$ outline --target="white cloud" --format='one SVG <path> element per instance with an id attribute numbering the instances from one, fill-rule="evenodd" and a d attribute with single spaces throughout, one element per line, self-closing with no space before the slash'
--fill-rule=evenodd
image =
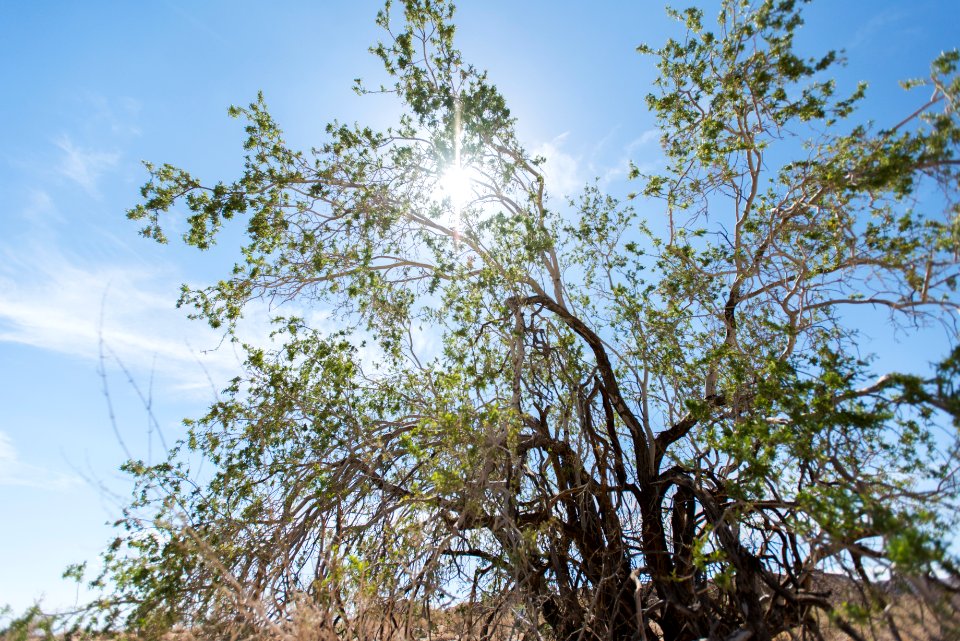
<path id="1" fill-rule="evenodd" d="M 640 136 L 631 141 L 624 150 L 629 154 L 641 147 L 644 147 L 659 140 L 662 132 L 656 128 L 653 128 L 643 131 Z"/>
<path id="2" fill-rule="evenodd" d="M 653 154 L 645 149 L 658 142 L 661 135 L 660 129 L 652 128 L 644 131 L 637 137 L 631 141 L 623 148 L 621 157 L 614 166 L 609 168 L 603 175 L 601 181 L 605 185 L 627 177 L 631 161 L 642 171 L 649 171 L 655 169 L 659 162 L 659 146 Z M 638 158 L 638 153 L 643 155 Z"/>
<path id="3" fill-rule="evenodd" d="M 47 192 L 39 189 L 30 190 L 26 204 L 20 211 L 21 216 L 28 221 L 32 223 L 42 225 L 51 220 L 59 221 L 63 219 L 57 212 L 51 197 Z"/>
<path id="4" fill-rule="evenodd" d="M 570 132 L 564 133 L 545 143 L 535 146 L 532 151 L 535 155 L 544 157 L 546 161 L 543 170 L 546 178 L 548 191 L 553 195 L 567 197 L 579 192 L 590 179 L 598 178 L 602 186 L 626 178 L 631 160 L 643 171 L 653 171 L 662 161 L 658 142 L 661 132 L 657 129 L 650 129 L 643 132 L 623 147 L 616 162 L 611 166 L 604 163 L 596 164 L 593 160 L 611 136 L 610 134 L 595 145 L 589 161 L 585 161 L 581 156 L 569 153 L 563 149 Z"/>
<path id="5" fill-rule="evenodd" d="M 141 129 L 134 123 L 137 118 L 142 107 L 141 103 L 134 98 L 123 96 L 111 99 L 97 93 L 89 92 L 83 95 L 83 108 L 90 113 L 84 119 L 85 128 L 88 135 L 101 136 L 108 130 L 113 138 L 127 139 L 141 135 Z"/>
<path id="6" fill-rule="evenodd" d="M 0 247 L 0 342 L 19 343 L 95 361 L 100 358 L 102 341 L 107 353 L 121 362 L 135 375 L 147 376 L 154 371 L 174 389 L 208 394 L 210 390 L 209 375 L 218 386 L 236 374 L 239 360 L 227 344 L 217 351 L 203 351 L 217 346 L 221 341 L 221 335 L 201 323 L 187 320 L 184 311 L 176 309 L 177 287 L 173 274 L 154 272 L 128 265 L 86 264 L 48 249 Z M 266 325 L 265 313 L 251 320 L 259 328 Z"/>
<path id="7" fill-rule="evenodd" d="M 49 470 L 23 462 L 20 458 L 9 435 L 0 430 L 0 486 L 22 486 L 50 490 L 63 490 L 79 485 L 82 481 L 77 475 L 67 475 Z"/>
<path id="8" fill-rule="evenodd" d="M 543 157 L 547 160 L 543 168 L 545 176 L 547 189 L 552 195 L 565 197 L 573 195 L 584 187 L 585 180 L 581 174 L 580 159 L 564 151 L 562 147 L 570 132 L 565 132 L 549 142 L 540 144 L 533 149 L 534 155 Z"/>
<path id="9" fill-rule="evenodd" d="M 92 196 L 98 197 L 98 181 L 103 174 L 117 165 L 121 156 L 120 152 L 112 151 L 108 152 L 86 149 L 76 146 L 68 135 L 63 135 L 55 142 L 63 153 L 58 169 L 61 174 L 79 185 Z"/>
<path id="10" fill-rule="evenodd" d="M 854 33 L 851 40 L 845 48 L 848 50 L 854 49 L 882 34 L 883 29 L 891 24 L 896 24 L 901 22 L 905 14 L 902 10 L 891 8 L 874 15 L 865 23 L 860 26 Z"/>

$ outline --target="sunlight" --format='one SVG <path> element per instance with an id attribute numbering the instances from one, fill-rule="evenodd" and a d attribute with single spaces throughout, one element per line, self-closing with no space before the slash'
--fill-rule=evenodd
<path id="1" fill-rule="evenodd" d="M 453 210 L 450 219 L 441 221 L 445 225 L 453 228 L 456 232 L 461 226 L 461 212 L 464 206 L 468 204 L 473 195 L 473 181 L 468 171 L 463 165 L 461 154 L 462 140 L 461 107 L 458 96 L 454 102 L 454 124 L 453 132 L 454 154 L 453 163 L 442 175 L 436 188 L 438 198 L 449 201 Z"/>
<path id="2" fill-rule="evenodd" d="M 445 199 L 449 199 L 454 209 L 455 216 L 459 218 L 461 209 L 469 202 L 473 194 L 473 181 L 467 170 L 463 167 L 459 165 L 454 165 L 447 169 L 442 176 L 438 186 L 440 191 L 440 196 Z"/>

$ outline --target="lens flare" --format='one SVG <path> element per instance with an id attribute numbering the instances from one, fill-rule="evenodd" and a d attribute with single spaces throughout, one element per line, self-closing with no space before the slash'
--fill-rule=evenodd
<path id="1" fill-rule="evenodd" d="M 472 196 L 473 186 L 473 182 L 467 171 L 462 166 L 452 166 L 442 175 L 440 183 L 441 194 L 443 198 L 449 198 L 455 210 L 455 213 L 459 216 L 460 211 L 470 200 Z"/>

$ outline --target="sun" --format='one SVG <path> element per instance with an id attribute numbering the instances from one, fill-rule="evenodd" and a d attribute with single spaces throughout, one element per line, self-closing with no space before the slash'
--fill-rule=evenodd
<path id="1" fill-rule="evenodd" d="M 447 169 L 441 177 L 438 187 L 442 198 L 449 199 L 458 217 L 464 206 L 468 204 L 473 196 L 473 181 L 468 170 L 456 163 Z"/>
<path id="2" fill-rule="evenodd" d="M 489 191 L 487 177 L 473 162 L 468 161 L 462 164 L 451 163 L 438 169 L 431 195 L 434 207 L 434 222 L 457 234 L 464 232 L 470 226 L 470 222 L 476 222 L 487 215 L 485 194 Z"/>
<path id="3" fill-rule="evenodd" d="M 457 96 L 454 101 L 453 120 L 453 149 L 454 153 L 452 163 L 442 173 L 435 187 L 435 197 L 439 200 L 448 201 L 452 209 L 448 216 L 444 215 L 441 223 L 457 231 L 462 225 L 462 210 L 475 199 L 475 190 L 476 182 L 475 177 L 476 171 L 464 166 L 462 155 L 462 139 L 463 135 L 460 100 Z"/>

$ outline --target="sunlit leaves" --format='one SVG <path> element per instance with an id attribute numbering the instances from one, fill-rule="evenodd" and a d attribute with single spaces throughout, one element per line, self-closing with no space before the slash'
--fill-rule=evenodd
<path id="1" fill-rule="evenodd" d="M 565 205 L 551 201 L 541 163 L 517 141 L 506 99 L 456 51 L 450 3 L 418 0 L 379 13 L 384 40 L 373 48 L 405 113 L 391 130 L 330 123 L 323 144 L 307 154 L 290 149 L 262 99 L 229 113 L 245 120 L 244 167 L 238 179 L 207 184 L 178 168 L 154 165 L 131 218 L 144 222 L 143 235 L 165 242 L 163 217 L 179 213 L 187 221 L 186 243 L 208 249 L 229 223 L 242 226 L 247 238 L 232 272 L 208 288 L 184 288 L 180 302 L 236 340 L 235 325 L 255 299 L 324 314 L 315 328 L 302 318 L 277 318 L 270 345 L 243 345 L 244 371 L 188 432 L 167 463 L 127 465 L 140 484 L 123 524 L 130 532 L 105 559 L 130 605 L 131 624 L 152 632 L 184 620 L 215 635 L 228 617 L 286 622 L 290 603 L 308 602 L 338 624 L 341 637 L 367 604 L 382 625 L 385 613 L 469 599 L 494 621 L 532 638 L 634 638 L 654 619 L 666 639 L 735 638 L 744 630 L 761 639 L 817 623 L 809 608 L 869 618 L 874 603 L 835 609 L 807 580 L 815 572 L 870 563 L 902 572 L 943 571 L 953 560 L 944 541 L 958 498 L 955 433 L 939 453 L 945 419 L 957 420 L 957 354 L 949 354 L 930 379 L 906 372 L 877 373 L 848 310 L 865 305 L 884 308 L 905 332 L 936 321 L 954 338 L 958 274 L 957 53 L 942 54 L 928 79 L 906 83 L 934 93 L 901 121 L 874 126 L 856 119 L 866 86 L 838 98 L 830 72 L 842 60 L 833 52 L 805 58 L 793 48 L 803 2 L 723 1 L 716 29 L 698 8 L 670 12 L 686 34 L 640 52 L 656 59 L 661 74 L 646 102 L 657 118 L 667 166 L 653 176 L 631 167 L 639 195 L 661 213 L 650 221 L 592 184 Z M 437 198 L 437 185 L 456 159 L 458 140 L 471 173 L 470 199 Z M 211 464 L 200 478 L 190 475 L 195 459 Z M 231 576 L 249 591 L 238 598 Z"/>

